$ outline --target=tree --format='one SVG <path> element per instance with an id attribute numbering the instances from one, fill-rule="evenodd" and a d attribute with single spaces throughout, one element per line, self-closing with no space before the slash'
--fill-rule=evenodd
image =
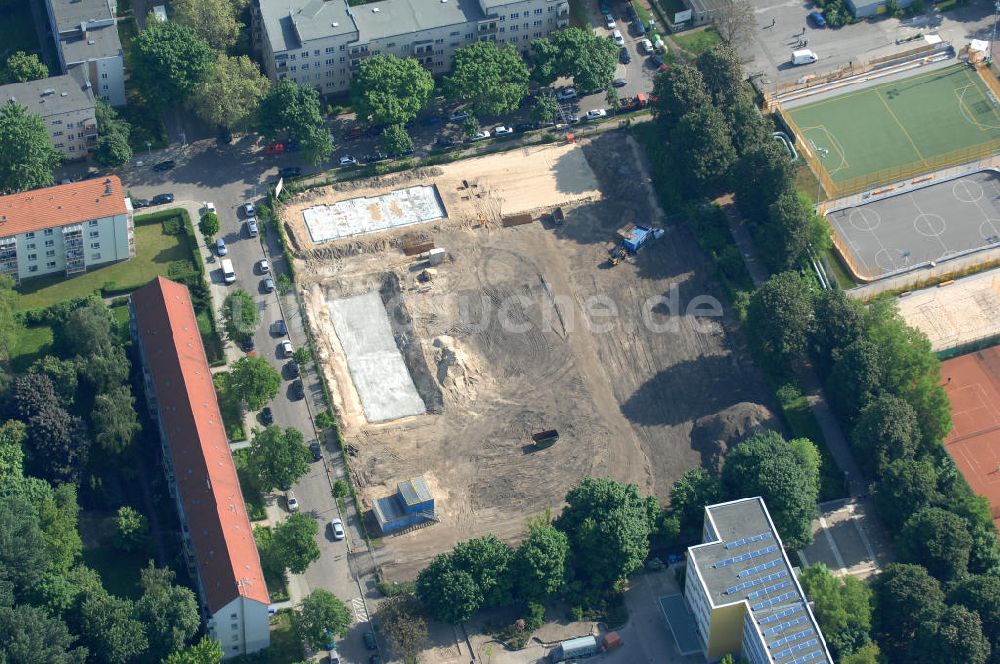
<path id="1" fill-rule="evenodd" d="M 453 624 L 465 622 L 482 606 L 483 598 L 478 586 L 470 574 L 463 570 L 457 569 L 452 560 L 451 554 L 439 554 L 432 560 L 431 564 L 419 572 L 416 583 L 416 595 L 434 619 Z"/>
<path id="2" fill-rule="evenodd" d="M 612 40 L 599 36 L 589 29 L 571 27 L 554 32 L 549 37 L 558 52 L 558 75 L 571 77 L 575 86 L 585 93 L 605 89 L 614 77 L 617 66 L 618 48 Z"/>
<path id="3" fill-rule="evenodd" d="M 783 192 L 790 190 L 792 166 L 787 150 L 776 140 L 762 141 L 753 146 L 733 165 L 733 185 L 739 210 L 754 224 L 767 221 L 770 206 Z M 766 246 L 758 242 L 758 246 L 763 250 Z"/>
<path id="4" fill-rule="evenodd" d="M 531 71 L 530 78 L 540 86 L 550 86 L 562 74 L 560 70 L 560 47 L 549 38 L 540 38 L 532 41 L 530 45 L 531 51 L 530 57 Z"/>
<path id="5" fill-rule="evenodd" d="M 524 601 L 543 602 L 560 591 L 565 582 L 569 552 L 569 543 L 565 534 L 550 525 L 534 525 L 516 551 L 510 566 L 515 596 Z"/>
<path id="6" fill-rule="evenodd" d="M 7 58 L 2 78 L 5 83 L 22 83 L 47 78 L 49 74 L 48 69 L 42 62 L 37 54 L 28 54 L 23 51 L 16 51 Z"/>
<path id="7" fill-rule="evenodd" d="M 612 113 L 618 113 L 621 108 L 621 101 L 617 89 L 613 85 L 609 85 L 606 90 L 605 100 L 608 105 L 608 107 Z"/>
<path id="8" fill-rule="evenodd" d="M 281 384 L 281 376 L 264 358 L 255 356 L 244 356 L 235 362 L 225 379 L 225 389 L 244 402 L 250 410 L 258 410 L 266 403 L 276 396 Z"/>
<path id="9" fill-rule="evenodd" d="M 24 596 L 40 581 L 48 565 L 44 539 L 35 513 L 30 502 L 20 497 L 8 496 L 0 499 L 0 580 L 11 585 L 15 598 Z"/>
<path id="10" fill-rule="evenodd" d="M 215 57 L 213 50 L 195 31 L 175 20 L 166 22 L 152 21 L 133 39 L 131 77 L 151 105 L 160 109 L 182 104 L 188 100 L 198 83 L 210 73 Z"/>
<path id="11" fill-rule="evenodd" d="M 378 54 L 362 60 L 352 78 L 351 87 L 352 102 L 358 119 L 376 124 L 403 125 L 416 117 L 429 101 L 434 89 L 433 76 L 414 58 L 402 58 L 389 54 Z"/>
<path id="12" fill-rule="evenodd" d="M 889 463 L 883 471 L 881 477 L 874 486 L 873 494 L 880 513 L 892 529 L 900 528 L 909 516 L 935 502 L 939 496 L 937 489 L 937 475 L 931 462 L 927 460 L 899 459 Z"/>
<path id="13" fill-rule="evenodd" d="M 874 628 L 877 635 L 881 651 L 893 661 L 905 661 L 901 658 L 908 653 L 909 646 L 921 625 L 932 622 L 940 616 L 944 608 L 943 593 L 938 582 L 920 565 L 893 563 L 873 580 L 874 613 Z"/>
<path id="14" fill-rule="evenodd" d="M 298 635 L 312 649 L 319 650 L 327 640 L 327 630 L 338 636 L 343 636 L 346 632 L 351 623 L 351 613 L 344 603 L 329 591 L 321 589 L 315 589 L 301 603 L 300 611 L 292 618 Z"/>
<path id="15" fill-rule="evenodd" d="M 943 662 L 962 662 L 966 664 L 986 664 L 991 654 L 990 642 L 983 633 L 982 623 L 978 614 L 960 606 L 948 606 L 934 621 L 922 625 L 914 644 L 912 661 L 916 664 L 939 664 Z"/>
<path id="16" fill-rule="evenodd" d="M 756 103 L 753 90 L 744 85 L 741 93 L 733 103 L 720 109 L 726 118 L 730 128 L 732 142 L 738 156 L 742 156 L 757 147 L 766 143 L 778 143 L 773 134 L 773 124 L 763 116 Z M 778 144 L 784 154 L 785 158 L 791 158 L 784 145 Z"/>
<path id="17" fill-rule="evenodd" d="M 674 64 L 665 72 L 654 77 L 653 110 L 658 121 L 669 132 L 675 127 L 682 117 L 688 113 L 711 105 L 711 98 L 706 88 L 702 74 L 694 67 L 683 64 Z"/>
<path id="18" fill-rule="evenodd" d="M 842 656 L 839 660 L 839 664 L 880 664 L 881 660 L 879 646 L 874 642 L 870 642 L 860 648 L 856 652 Z"/>
<path id="19" fill-rule="evenodd" d="M 747 0 L 724 0 L 716 10 L 714 14 L 714 25 L 724 40 L 731 44 L 740 44 L 745 43 L 751 38 L 757 24 L 756 15 L 752 3 Z"/>
<path id="20" fill-rule="evenodd" d="M 752 294 L 747 311 L 747 322 L 748 336 L 764 357 L 783 362 L 794 362 L 803 357 L 813 322 L 812 286 L 807 279 L 794 272 L 786 272 L 773 276 Z"/>
<path id="21" fill-rule="evenodd" d="M 256 304 L 251 295 L 244 290 L 238 289 L 227 295 L 223 302 L 222 309 L 222 316 L 227 337 L 231 340 L 238 342 L 253 336 L 260 322 L 260 314 Z"/>
<path id="22" fill-rule="evenodd" d="M 46 127 L 41 117 L 27 112 L 25 107 L 13 101 L 9 101 L 0 108 L 0 193 L 7 194 L 50 186 L 54 183 L 52 171 L 58 166 L 61 160 L 61 155 L 53 146 Z"/>
<path id="23" fill-rule="evenodd" d="M 32 599 L 55 615 L 61 615 L 73 620 L 78 626 L 83 601 L 89 596 L 103 591 L 102 579 L 96 571 L 79 563 L 64 573 L 48 571 L 32 591 Z"/>
<path id="24" fill-rule="evenodd" d="M 724 494 L 731 499 L 753 496 L 762 496 L 786 547 L 798 550 L 812 542 L 811 523 L 815 514 L 819 489 L 815 470 L 802 465 L 802 455 L 777 432 L 766 431 L 754 435 L 729 452 L 723 468 L 721 480 Z"/>
<path id="25" fill-rule="evenodd" d="M 807 597 L 813 604 L 813 612 L 828 643 L 839 655 L 857 651 L 869 641 L 868 634 L 871 628 L 872 610 L 872 592 L 869 586 L 849 574 L 841 579 L 833 576 L 825 565 L 818 563 L 805 567 L 799 575 L 799 580 Z"/>
<path id="26" fill-rule="evenodd" d="M 728 126 L 722 113 L 712 106 L 703 106 L 683 115 L 670 134 L 670 143 L 675 152 L 677 162 L 690 185 L 698 191 L 703 191 L 716 185 L 725 179 L 736 157 L 730 138 Z"/>
<path id="27" fill-rule="evenodd" d="M 997 600 L 1000 595 L 1000 577 L 993 574 L 966 576 L 952 586 L 948 593 L 947 600 L 949 604 L 963 606 L 969 610 L 977 613 L 981 620 L 983 631 L 991 640 L 991 649 L 995 661 L 1000 650 L 1000 604 Z"/>
<path id="28" fill-rule="evenodd" d="M 23 445 L 26 439 L 26 428 L 23 422 L 16 420 L 6 420 L 0 427 L 0 484 L 4 484 L 22 476 L 24 472 L 24 452 Z"/>
<path id="29" fill-rule="evenodd" d="M 721 43 L 708 50 L 701 53 L 696 60 L 696 67 L 702 75 L 706 89 L 711 96 L 715 106 L 721 110 L 737 103 L 741 98 L 744 91 L 744 85 L 745 78 L 739 56 L 731 44 Z"/>
<path id="30" fill-rule="evenodd" d="M 267 492 L 277 487 L 287 487 L 293 484 L 308 471 L 311 456 L 304 442 L 304 438 L 301 432 L 294 428 L 282 429 L 274 424 L 261 431 L 255 431 L 249 449 L 249 467 L 257 479 L 260 490 Z"/>
<path id="31" fill-rule="evenodd" d="M 242 26 L 237 17 L 237 6 L 232 0 L 174 0 L 171 5 L 173 20 L 191 29 L 199 38 L 218 51 L 225 51 L 236 44 Z"/>
<path id="32" fill-rule="evenodd" d="M 218 233 L 221 227 L 217 214 L 214 212 L 208 211 L 201 215 L 198 225 L 199 230 L 206 239 L 207 241 L 211 241 L 214 236 Z"/>
<path id="33" fill-rule="evenodd" d="M 400 155 L 412 149 L 412 141 L 404 126 L 400 124 L 394 124 L 385 128 L 382 137 L 383 145 L 389 155 Z"/>
<path id="34" fill-rule="evenodd" d="M 856 457 L 867 472 L 878 471 L 876 476 L 881 476 L 883 469 L 891 462 L 898 459 L 914 459 L 919 443 L 920 433 L 916 414 L 907 402 L 890 394 L 883 393 L 862 409 L 851 435 L 851 441 Z"/>
<path id="35" fill-rule="evenodd" d="M 415 662 L 418 654 L 426 645 L 428 638 L 427 623 L 414 596 L 409 594 L 401 594 L 386 599 L 379 606 L 376 616 L 381 630 L 385 635 L 395 653 L 402 656 L 405 662 Z"/>
<path id="36" fill-rule="evenodd" d="M 572 561 L 577 578 L 590 588 L 607 590 L 640 568 L 649 551 L 649 539 L 654 523 L 650 518 L 649 505 L 639 494 L 636 484 L 622 484 L 609 478 L 585 478 L 578 486 L 570 490 L 566 497 L 567 506 L 553 525 L 567 535 L 573 555 Z"/>
<path id="37" fill-rule="evenodd" d="M 136 604 L 136 616 L 146 625 L 150 652 L 156 659 L 161 659 L 184 647 L 187 640 L 194 636 L 200 625 L 200 617 L 197 598 L 189 588 L 168 584 L 166 588 L 158 587 L 146 591 Z"/>
<path id="38" fill-rule="evenodd" d="M 122 455 L 131 444 L 135 435 L 140 429 L 135 408 L 135 399 L 129 386 L 122 385 L 95 397 L 92 416 L 92 420 L 96 434 L 96 442 L 109 452 Z"/>
<path id="39" fill-rule="evenodd" d="M 315 165 L 327 159 L 333 150 L 332 138 L 326 128 L 320 106 L 319 95 L 315 89 L 298 85 L 289 79 L 283 79 L 273 86 L 261 102 L 258 111 L 258 130 L 269 140 L 284 139 L 297 140 L 301 143 L 303 158 Z"/>
<path id="40" fill-rule="evenodd" d="M 531 116 L 533 120 L 539 123 L 545 124 L 553 122 L 559 109 L 559 105 L 553 94 L 540 94 L 535 99 L 535 103 L 531 109 Z"/>
<path id="41" fill-rule="evenodd" d="M 46 610 L 40 607 L 23 604 L 13 607 L 0 607 L 0 660 L 8 664 L 31 664 L 43 662 L 47 664 L 83 664 L 87 658 L 87 649 L 73 646 L 76 640 L 62 620 L 49 614 Z"/>
<path id="42" fill-rule="evenodd" d="M 60 406 L 60 401 L 56 394 L 52 380 L 47 375 L 35 373 L 29 373 L 15 377 L 7 405 L 8 416 L 25 422 L 39 412 L 47 408 Z"/>
<path id="43" fill-rule="evenodd" d="M 864 336 L 866 332 L 864 304 L 858 300 L 847 296 L 841 289 L 822 290 L 815 298 L 815 325 L 812 332 L 813 355 L 817 360 L 821 373 L 825 376 L 830 370 L 834 353 L 845 348 Z"/>
<path id="44" fill-rule="evenodd" d="M 29 468 L 34 475 L 44 478 L 56 484 L 65 482 L 74 483 L 78 480 L 80 472 L 87 462 L 90 443 L 83 420 L 70 414 L 59 406 L 48 406 L 33 415 L 27 420 Z"/>
<path id="45" fill-rule="evenodd" d="M 14 289 L 14 280 L 8 275 L 0 275 L 0 361 L 10 360 L 11 352 L 23 330 L 21 320 L 16 314 L 19 295 Z"/>
<path id="46" fill-rule="evenodd" d="M 775 271 L 795 269 L 808 258 L 810 252 L 822 253 L 830 244 L 828 225 L 815 213 L 810 204 L 794 191 L 786 188 L 769 207 L 766 221 L 755 228 L 755 236 L 766 264 Z"/>
<path id="47" fill-rule="evenodd" d="M 130 599 L 113 596 L 103 591 L 87 598 L 82 604 L 82 635 L 86 644 L 99 662 L 111 664 L 124 664 L 145 654 L 150 646 L 143 623 L 135 617 L 135 605 Z"/>
<path id="48" fill-rule="evenodd" d="M 182 650 L 173 652 L 163 660 L 162 664 L 221 664 L 224 657 L 224 653 L 218 640 L 205 635 L 197 642 Z"/>
<path id="49" fill-rule="evenodd" d="M 303 574 L 311 562 L 319 559 L 320 551 L 315 539 L 319 531 L 319 527 L 314 519 L 305 514 L 300 512 L 290 514 L 286 519 L 273 528 L 272 537 L 272 550 L 270 554 L 276 556 L 292 573 Z"/>
<path id="50" fill-rule="evenodd" d="M 115 520 L 117 545 L 125 551 L 132 551 L 138 549 L 145 543 L 148 532 L 148 522 L 146 516 L 129 506 L 124 504 L 118 510 Z"/>
<path id="51" fill-rule="evenodd" d="M 72 484 L 64 484 L 52 487 L 43 481 L 35 478 L 27 478 L 17 491 L 35 505 L 39 526 L 42 531 L 49 572 L 65 573 L 75 564 L 82 554 L 83 546 L 78 529 L 79 509 L 76 486 Z"/>
<path id="52" fill-rule="evenodd" d="M 245 129 L 250 125 L 270 87 L 270 80 L 261 73 L 259 66 L 247 56 L 230 57 L 221 53 L 217 53 L 210 73 L 196 85 L 189 101 L 192 109 L 198 116 L 211 124 L 233 129 Z"/>
<path id="53" fill-rule="evenodd" d="M 670 492 L 670 503 L 672 511 L 678 516 L 681 533 L 685 539 L 695 539 L 700 537 L 704 521 L 704 508 L 708 505 L 719 502 L 722 497 L 721 485 L 718 477 L 711 475 L 706 469 L 698 467 L 687 471 L 672 485 Z"/>
<path id="54" fill-rule="evenodd" d="M 862 410 L 872 401 L 884 384 L 884 364 L 881 348 L 865 336 L 858 339 L 842 350 L 835 352 L 832 356 L 833 365 L 827 383 L 829 396 L 833 404 L 849 423 L 854 422 Z"/>
<path id="55" fill-rule="evenodd" d="M 133 152 L 129 142 L 129 135 L 118 132 L 99 136 L 94 154 L 95 159 L 101 166 L 112 167 L 124 165 L 132 159 Z"/>
<path id="56" fill-rule="evenodd" d="M 130 364 L 125 354 L 124 346 L 119 345 L 109 345 L 96 352 L 78 360 L 79 374 L 94 392 L 100 393 L 107 392 L 117 387 L 129 378 Z"/>
<path id="57" fill-rule="evenodd" d="M 481 41 L 457 50 L 454 55 L 451 75 L 445 77 L 444 87 L 447 97 L 452 101 L 469 103 L 477 115 L 491 117 L 509 114 L 516 110 L 528 92 L 529 70 L 516 47 L 512 45 L 498 46 L 495 42 Z"/>
<path id="58" fill-rule="evenodd" d="M 896 538 L 897 550 L 901 561 L 921 564 L 934 576 L 943 581 L 951 581 L 964 576 L 967 572 L 972 540 L 966 521 L 957 515 L 938 507 L 927 507 L 911 515 Z"/>
<path id="59" fill-rule="evenodd" d="M 460 543 L 454 549 L 452 555 L 452 563 L 458 569 L 466 571 L 476 583 L 483 598 L 482 608 L 490 608 L 508 605 L 511 600 L 512 580 L 508 571 L 515 552 L 512 548 L 494 535 L 490 534 L 485 536 Z"/>
<path id="60" fill-rule="evenodd" d="M 115 344 L 113 329 L 113 321 L 110 311 L 99 298 L 92 297 L 68 314 L 58 331 L 59 342 L 67 354 L 74 353 L 85 357 L 89 355 L 100 353 Z"/>

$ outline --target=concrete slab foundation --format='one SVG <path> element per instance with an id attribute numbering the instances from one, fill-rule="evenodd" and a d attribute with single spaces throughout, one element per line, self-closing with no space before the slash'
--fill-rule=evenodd
<path id="1" fill-rule="evenodd" d="M 434 186 L 416 186 L 389 192 L 380 196 L 355 198 L 337 202 L 331 205 L 316 206 L 303 211 L 303 217 L 312 242 L 317 244 L 326 241 L 386 230 L 439 219 L 447 215 Z"/>

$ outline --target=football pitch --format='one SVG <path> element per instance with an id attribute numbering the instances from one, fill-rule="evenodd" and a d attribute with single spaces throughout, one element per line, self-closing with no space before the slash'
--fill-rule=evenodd
<path id="1" fill-rule="evenodd" d="M 821 166 L 839 194 L 905 177 L 909 177 L 984 157 L 1000 150 L 1000 105 L 976 70 L 967 64 L 958 64 L 841 95 L 783 111 L 806 146 L 819 157 Z"/>

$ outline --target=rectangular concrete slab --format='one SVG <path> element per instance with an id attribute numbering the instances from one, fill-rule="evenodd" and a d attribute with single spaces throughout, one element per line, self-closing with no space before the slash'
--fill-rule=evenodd
<path id="1" fill-rule="evenodd" d="M 305 209 L 302 214 L 312 242 L 317 243 L 396 228 L 443 218 L 447 214 L 433 186 L 417 186 L 398 190 L 374 197 L 360 197 L 337 202 L 331 205 L 321 205 Z"/>
<path id="2" fill-rule="evenodd" d="M 335 330 L 345 354 L 348 367 L 367 420 L 371 423 L 385 422 L 426 412 L 426 407 L 418 393 L 402 356 L 395 342 L 387 312 L 377 292 L 342 299 L 328 301 L 328 307 Z"/>

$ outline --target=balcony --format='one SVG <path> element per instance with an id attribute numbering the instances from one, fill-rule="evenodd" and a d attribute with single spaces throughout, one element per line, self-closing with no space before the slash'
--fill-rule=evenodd
<path id="1" fill-rule="evenodd" d="M 498 31 L 498 27 L 496 22 L 492 22 L 486 23 L 479 24 L 478 28 L 478 32 L 479 36 L 491 34 L 496 34 Z"/>
<path id="2" fill-rule="evenodd" d="M 557 28 L 563 28 L 569 26 L 571 20 L 567 17 L 557 19 Z"/>

